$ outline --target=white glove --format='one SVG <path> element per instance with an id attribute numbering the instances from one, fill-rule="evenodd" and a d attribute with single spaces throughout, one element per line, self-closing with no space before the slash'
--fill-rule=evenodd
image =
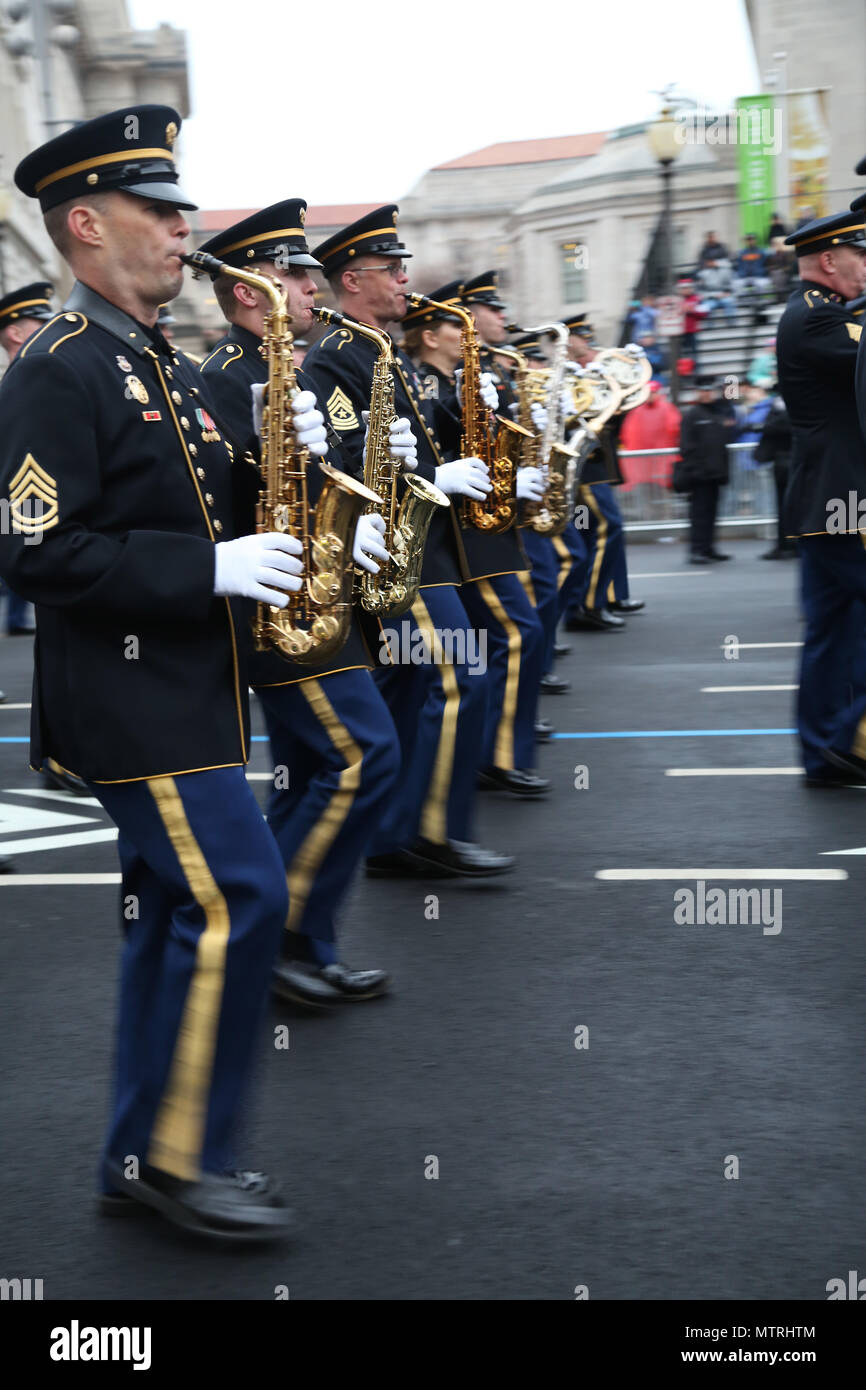
<path id="1" fill-rule="evenodd" d="M 584 368 L 577 363 L 567 359 L 564 365 L 566 373 L 580 376 L 584 375 Z"/>
<path id="2" fill-rule="evenodd" d="M 544 406 L 537 402 L 532 402 L 530 406 L 530 411 L 533 427 L 537 435 L 543 434 L 547 423 L 547 412 Z"/>
<path id="3" fill-rule="evenodd" d="M 380 567 L 371 556 L 386 562 L 391 556 L 381 543 L 386 528 L 384 519 L 376 513 L 360 515 L 356 527 L 353 548 L 353 559 L 355 564 L 372 574 L 378 574 Z"/>
<path id="4" fill-rule="evenodd" d="M 477 501 L 483 501 L 486 495 L 492 489 L 486 465 L 480 459 L 471 458 L 457 460 L 437 466 L 435 472 L 435 483 L 446 495 L 451 496 L 456 494 L 469 497 Z"/>
<path id="5" fill-rule="evenodd" d="M 288 534 L 269 532 L 245 536 L 215 545 L 214 595 L 219 596 L 243 596 L 280 608 L 288 605 L 287 593 L 300 590 L 304 564 L 297 557 L 303 554 L 302 542 Z"/>
<path id="6" fill-rule="evenodd" d="M 408 418 L 394 418 L 391 424 L 389 434 L 389 450 L 392 460 L 400 464 L 403 471 L 414 471 L 417 467 L 417 439 L 412 430 Z M 362 411 L 362 417 L 366 427 L 364 443 L 365 456 L 369 432 L 369 411 Z"/>
<path id="7" fill-rule="evenodd" d="M 562 420 L 568 420 L 574 413 L 574 402 L 570 391 L 564 389 L 561 394 L 560 407 L 562 415 Z"/>
<path id="8" fill-rule="evenodd" d="M 639 345 L 633 342 L 626 345 L 623 351 L 634 357 L 643 358 L 645 355 L 644 349 Z"/>
<path id="9" fill-rule="evenodd" d="M 499 409 L 499 396 L 493 375 L 488 372 L 482 372 L 479 379 L 479 393 L 487 409 L 493 413 Z M 458 405 L 462 411 L 463 406 L 462 391 L 463 368 L 458 368 L 455 372 L 456 391 Z"/>
<path id="10" fill-rule="evenodd" d="M 309 452 L 320 457 L 325 457 L 328 451 L 327 439 L 324 418 L 316 406 L 316 398 L 313 392 L 303 391 L 297 394 L 292 401 L 292 426 L 298 446 L 307 448 Z M 252 383 L 251 388 L 253 407 L 253 421 L 256 434 L 261 437 L 263 418 L 265 383 Z"/>
<path id="11" fill-rule="evenodd" d="M 545 489 L 544 477 L 540 469 L 533 467 L 526 467 L 518 469 L 516 477 L 516 495 L 519 500 L 539 501 L 543 500 Z"/>

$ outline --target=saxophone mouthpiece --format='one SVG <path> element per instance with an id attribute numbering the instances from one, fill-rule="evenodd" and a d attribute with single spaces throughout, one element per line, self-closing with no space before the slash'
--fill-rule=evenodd
<path id="1" fill-rule="evenodd" d="M 196 251 L 190 254 L 181 254 L 180 258 L 182 262 L 192 267 L 194 272 L 194 278 L 199 279 L 204 272 L 214 276 L 222 272 L 223 263 L 215 257 L 204 251 Z"/>
<path id="2" fill-rule="evenodd" d="M 406 294 L 407 304 L 413 308 L 420 308 L 425 307 L 433 303 L 428 296 L 412 292 Z"/>
<path id="3" fill-rule="evenodd" d="M 514 323 L 505 324 L 505 331 L 510 334 L 521 334 L 525 331 L 522 327 Z"/>
<path id="4" fill-rule="evenodd" d="M 312 311 L 314 320 L 327 324 L 332 323 L 340 325 L 346 322 L 345 316 L 336 310 L 324 307 L 314 307 Z"/>

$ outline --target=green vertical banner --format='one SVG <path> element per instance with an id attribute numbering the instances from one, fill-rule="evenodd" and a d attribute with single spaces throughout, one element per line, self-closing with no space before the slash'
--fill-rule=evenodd
<path id="1" fill-rule="evenodd" d="M 737 98 L 738 195 L 741 235 L 754 234 L 761 246 L 765 245 L 776 196 L 776 163 L 781 147 L 781 114 L 770 94 Z"/>

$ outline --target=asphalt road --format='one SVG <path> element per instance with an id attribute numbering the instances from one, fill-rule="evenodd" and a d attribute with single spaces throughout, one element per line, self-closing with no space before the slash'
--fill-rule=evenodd
<path id="1" fill-rule="evenodd" d="M 667 776 L 669 769 L 795 768 L 796 744 L 791 729 L 793 691 L 702 692 L 707 687 L 791 685 L 796 679 L 796 647 L 758 647 L 726 660 L 723 643 L 797 642 L 796 564 L 759 562 L 760 543 L 734 543 L 735 562 L 708 570 L 685 568 L 678 544 L 631 549 L 632 592 L 648 601 L 623 634 L 576 634 L 558 669 L 573 680 L 569 695 L 542 698 L 542 711 L 566 735 L 539 751 L 539 767 L 555 781 L 548 800 L 526 806 L 494 793 L 479 800 L 479 839 L 519 855 L 518 871 L 486 885 L 358 882 L 344 919 L 345 960 L 393 970 L 394 996 L 313 1018 L 273 1005 L 268 1026 L 290 1025 L 289 1050 L 264 1037 L 246 1161 L 282 1178 L 297 1215 L 297 1234 L 285 1248 L 239 1252 L 197 1245 L 149 1216 L 114 1223 L 94 1214 L 92 1192 L 106 1109 L 118 950 L 117 887 L 21 883 L 20 875 L 115 873 L 112 841 L 56 842 L 107 826 L 100 808 L 38 796 L 23 743 L 0 742 L 0 853 L 12 852 L 18 875 L 0 879 L 2 1107 L 0 1276 L 43 1278 L 45 1299 L 271 1299 L 282 1284 L 293 1299 L 572 1299 L 579 1284 L 595 1299 L 826 1299 L 826 1281 L 864 1267 L 864 996 L 866 948 L 862 909 L 866 859 L 822 856 L 866 845 L 866 799 L 860 790 L 808 791 L 796 775 Z M 779 890 L 760 922 L 688 925 L 674 918 L 699 869 L 709 869 L 706 888 Z M 30 684 L 31 639 L 0 639 L 0 737 L 26 735 Z M 94 818 L 81 825 L 23 821 L 22 809 Z M 598 879 L 601 870 L 671 870 L 670 879 Z M 837 880 L 761 877 L 773 870 L 847 873 Z M 267 771 L 266 744 L 258 743 L 251 771 Z M 425 894 L 438 894 L 438 920 L 425 917 Z M 574 787 L 577 766 L 586 767 L 589 786 Z M 588 1028 L 588 1046 L 577 1048 L 575 1029 Z"/>

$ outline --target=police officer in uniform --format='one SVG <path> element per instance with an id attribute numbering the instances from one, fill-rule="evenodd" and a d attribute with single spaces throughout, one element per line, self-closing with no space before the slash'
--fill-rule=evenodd
<path id="1" fill-rule="evenodd" d="M 420 665 L 395 660 L 378 666 L 375 677 L 397 726 L 403 760 L 400 780 L 381 820 L 366 864 L 373 876 L 488 876 L 513 867 L 513 858 L 481 848 L 472 838 L 476 770 L 486 710 L 486 676 L 460 657 L 459 649 L 443 656 L 436 633 L 469 634 L 472 626 L 457 591 L 467 572 L 455 507 L 465 495 L 482 501 L 491 487 L 480 460 L 443 460 L 429 403 L 425 400 L 415 367 L 405 353 L 395 348 L 395 409 L 409 421 L 416 441 L 418 474 L 434 482 L 454 503 L 435 514 L 426 541 L 419 595 L 411 610 L 391 624 L 385 616 L 381 625 L 399 633 L 408 631 L 410 647 L 419 631 L 435 659 Z M 313 249 L 344 315 L 385 332 L 406 313 L 407 250 L 398 237 L 396 204 L 374 210 Z M 347 328 L 337 328 L 308 351 L 304 366 L 327 405 L 330 423 L 340 436 L 344 453 L 361 472 L 365 449 L 364 413 L 369 406 L 377 347 L 369 340 Z"/>
<path id="2" fill-rule="evenodd" d="M 796 250 L 801 279 L 789 300 L 776 332 L 779 387 L 792 425 L 792 460 L 785 507 L 790 534 L 800 539 L 802 603 L 807 624 L 801 662 L 797 712 L 807 783 L 813 785 L 866 782 L 866 705 L 864 614 L 866 595 L 866 556 L 856 507 L 850 507 L 849 492 L 859 499 L 866 491 L 866 445 L 859 425 L 855 382 L 863 320 L 846 306 L 866 290 L 866 231 L 862 211 L 849 211 L 809 222 L 785 239 Z"/>
<path id="3" fill-rule="evenodd" d="M 461 541 L 470 578 L 459 591 L 466 611 L 477 630 L 486 632 L 489 687 L 479 773 L 480 786 L 487 789 L 500 789 L 519 796 L 537 796 L 549 791 L 550 782 L 534 773 L 536 712 L 543 650 L 543 634 L 540 621 L 518 577 L 528 566 L 516 525 L 496 535 L 476 528 L 459 507 Z M 455 365 L 451 374 L 436 373 L 436 429 L 446 458 L 459 456 L 462 430 L 462 370 Z M 499 414 L 508 406 L 501 393 L 507 385 L 496 371 L 491 355 L 485 350 L 479 356 L 481 366 L 479 387 L 486 409 Z M 412 342 L 417 325 L 428 342 L 452 331 L 441 311 L 423 307 L 407 315 L 403 322 Z M 541 476 L 537 469 L 520 469 L 516 481 L 518 498 L 541 495 Z M 430 298 L 443 303 L 456 298 L 461 305 L 466 303 L 458 281 L 431 292 Z M 432 366 L 425 359 L 418 364 L 423 382 L 428 383 Z"/>
<path id="4" fill-rule="evenodd" d="M 613 488 L 624 482 L 618 460 L 616 444 L 621 417 L 615 417 L 602 432 L 599 446 L 585 463 L 577 500 L 588 508 L 590 519 L 588 535 L 587 584 L 581 602 L 567 614 L 566 627 L 570 630 L 621 630 L 625 625 L 621 613 L 634 613 L 644 608 L 644 601 L 629 598 L 623 520 Z M 597 355 L 592 327 L 585 315 L 578 315 L 566 321 L 570 331 L 568 356 L 580 366 L 588 365 Z"/>
<path id="5" fill-rule="evenodd" d="M 67 130 L 24 159 L 14 175 L 19 189 L 40 201 L 48 232 L 77 278 L 64 310 L 30 337 L 0 387 L 0 494 L 9 499 L 14 530 L 0 539 L 0 570 L 38 609 L 32 713 L 32 762 L 49 755 L 84 777 L 118 827 L 125 933 L 112 1112 L 100 1173 L 106 1211 L 148 1206 L 183 1228 L 222 1239 L 273 1239 L 287 1228 L 282 1200 L 265 1174 L 237 1171 L 234 1149 L 237 1115 L 246 1096 L 274 959 L 288 905 L 280 854 L 244 775 L 250 742 L 246 675 L 239 657 L 243 596 L 283 606 L 300 584 L 299 542 L 278 534 L 231 539 L 231 450 L 220 432 L 195 429 L 201 380 L 155 329 L 158 306 L 181 291 L 190 203 L 178 186 L 172 151 L 181 119 L 169 106 L 146 105 L 115 111 Z"/>
<path id="6" fill-rule="evenodd" d="M 320 1007 L 346 1000 L 370 999 L 387 991 L 388 977 L 383 970 L 350 970 L 337 957 L 335 918 L 357 865 L 365 853 L 398 776 L 400 755 L 394 722 L 370 674 L 371 660 L 355 613 L 347 642 L 340 651 L 320 663 L 293 663 L 277 651 L 249 653 L 249 677 L 264 709 L 275 768 L 288 769 L 288 784 L 277 775 L 267 814 L 286 866 L 290 903 L 280 960 L 274 970 L 274 991 L 291 1001 Z M 242 449 L 258 459 L 258 440 L 252 425 L 251 388 L 269 378 L 261 344 L 270 303 L 261 292 L 224 273 L 215 279 L 215 294 L 231 327 L 201 366 L 214 409 L 227 424 Z M 293 333 L 309 329 L 316 287 L 310 271 L 322 267 L 309 253 L 304 231 L 306 202 L 290 198 L 261 210 L 210 239 L 200 248 L 229 265 L 267 273 L 284 286 Z M 376 574 L 375 554 L 383 558 L 381 518 L 361 516 L 356 530 L 355 563 Z M 307 482 L 311 510 L 320 495 L 323 476 L 318 460 L 328 448 L 328 462 L 343 469 L 338 436 L 311 456 Z M 297 386 L 316 405 L 314 382 L 298 370 Z M 394 433 L 394 447 L 401 459 L 409 448 L 399 427 Z"/>

